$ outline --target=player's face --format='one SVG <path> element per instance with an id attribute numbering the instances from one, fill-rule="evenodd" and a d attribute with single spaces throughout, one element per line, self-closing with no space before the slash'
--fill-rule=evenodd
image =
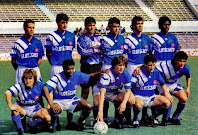
<path id="1" fill-rule="evenodd" d="M 181 69 L 185 66 L 186 62 L 186 60 L 184 59 L 177 59 L 179 60 L 175 60 L 175 68 L 179 70 L 180 69 Z"/>
<path id="2" fill-rule="evenodd" d="M 119 29 L 120 25 L 116 23 L 112 23 L 114 24 L 110 27 L 110 34 L 115 37 L 116 36 L 118 35 L 119 31 Z"/>
<path id="3" fill-rule="evenodd" d="M 118 75 L 122 73 L 124 71 L 125 67 L 125 63 L 121 62 L 122 63 L 117 64 L 114 69 L 115 73 Z"/>
<path id="4" fill-rule="evenodd" d="M 27 23 L 27 27 L 25 29 L 24 27 L 25 35 L 26 35 L 30 37 L 33 36 L 35 28 L 35 24 L 33 23 Z"/>
<path id="5" fill-rule="evenodd" d="M 96 25 L 95 27 L 96 23 L 90 23 L 84 28 L 86 29 L 86 33 L 89 35 L 93 35 L 96 27 Z"/>
<path id="6" fill-rule="evenodd" d="M 24 78 L 24 82 L 26 87 L 29 88 L 33 88 L 34 82 L 34 77 L 31 75 L 27 74 Z"/>
<path id="7" fill-rule="evenodd" d="M 64 70 L 64 72 L 67 78 L 71 77 L 74 71 L 74 65 L 70 65 L 67 67 L 68 68 Z"/>
<path id="8" fill-rule="evenodd" d="M 66 31 L 68 25 L 68 21 L 64 21 L 63 19 L 59 22 L 57 22 L 58 30 L 62 32 Z"/>
<path id="9" fill-rule="evenodd" d="M 155 66 L 156 62 L 150 62 L 152 61 L 148 62 L 147 64 L 144 64 L 147 72 L 149 74 L 154 71 Z"/>
<path id="10" fill-rule="evenodd" d="M 170 25 L 171 25 L 169 21 L 165 21 L 162 25 L 161 30 L 162 33 L 168 33 L 169 29 L 170 29 Z"/>
<path id="11" fill-rule="evenodd" d="M 133 29 L 139 33 L 142 32 L 143 28 L 143 21 L 137 21 L 135 27 L 134 25 L 135 28 Z"/>

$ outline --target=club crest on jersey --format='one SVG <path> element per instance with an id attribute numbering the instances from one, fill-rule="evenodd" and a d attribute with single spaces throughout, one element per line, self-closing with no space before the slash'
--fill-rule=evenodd
<path id="1" fill-rule="evenodd" d="M 146 49 L 148 49 L 148 45 L 146 43 L 144 47 Z"/>
<path id="2" fill-rule="evenodd" d="M 124 49 L 124 45 L 121 45 L 120 48 L 123 49 Z"/>
<path id="3" fill-rule="evenodd" d="M 156 82 L 158 81 L 154 80 L 153 83 L 155 85 L 158 83 Z"/>
<path id="4" fill-rule="evenodd" d="M 69 45 L 73 45 L 73 42 L 71 41 L 69 41 Z"/>
<path id="5" fill-rule="evenodd" d="M 35 48 L 35 52 L 38 53 L 39 51 L 39 49 L 37 48 Z"/>
<path id="6" fill-rule="evenodd" d="M 39 98 L 38 94 L 37 96 L 35 96 L 36 101 L 38 98 L 39 100 Z"/>
<path id="7" fill-rule="evenodd" d="M 78 86 L 78 85 L 73 86 L 75 87 L 76 90 Z"/>
<path id="8" fill-rule="evenodd" d="M 174 47 L 176 45 L 173 43 L 171 43 L 171 47 Z"/>

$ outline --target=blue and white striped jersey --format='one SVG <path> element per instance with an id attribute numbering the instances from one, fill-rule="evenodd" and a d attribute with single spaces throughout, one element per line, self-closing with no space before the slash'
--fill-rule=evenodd
<path id="1" fill-rule="evenodd" d="M 39 82 L 35 83 L 32 89 L 25 89 L 25 85 L 22 81 L 21 83 L 16 84 L 8 89 L 11 93 L 13 97 L 14 96 L 16 98 L 16 102 L 21 106 L 30 106 L 39 104 L 38 102 L 39 98 L 41 95 L 42 90 L 43 86 L 43 83 Z"/>
<path id="2" fill-rule="evenodd" d="M 176 36 L 170 33 L 166 34 L 168 35 L 166 36 L 160 32 L 151 36 L 151 45 L 154 51 L 154 54 L 157 59 L 157 60 L 162 61 L 172 60 L 173 56 L 174 56 L 174 52 L 180 49 L 177 38 L 176 37 Z"/>
<path id="3" fill-rule="evenodd" d="M 179 79 L 179 78 L 184 75 L 188 78 L 192 77 L 191 76 L 190 71 L 190 67 L 186 64 L 183 68 L 178 70 L 178 71 L 175 70 L 173 64 L 171 60 L 167 61 L 163 61 L 159 63 L 161 64 L 156 65 L 156 67 L 161 73 L 165 80 L 167 84 L 172 84 L 180 80 Z"/>
<path id="4" fill-rule="evenodd" d="M 121 88 L 125 87 L 125 89 L 130 89 L 131 87 L 131 78 L 128 72 L 125 69 L 120 75 L 116 75 L 114 69 L 110 68 L 110 71 L 107 75 L 106 72 L 103 76 L 102 74 L 100 81 L 97 84 L 98 87 L 102 87 L 106 89 L 107 92 L 117 91 L 119 89 L 123 89 Z"/>
<path id="5" fill-rule="evenodd" d="M 132 33 L 132 34 L 126 37 L 125 40 L 125 52 L 128 56 L 128 62 L 130 62 L 136 64 L 143 64 L 144 62 L 144 57 L 146 56 L 149 51 L 152 51 L 151 44 L 150 46 L 151 40 L 147 35 L 146 35 L 142 33 L 141 37 L 140 38 L 134 33 Z"/>
<path id="6" fill-rule="evenodd" d="M 74 49 L 75 47 L 76 41 L 75 34 L 72 33 L 68 31 L 65 31 L 65 33 L 63 36 L 62 33 L 58 30 L 57 30 L 47 36 L 46 41 L 45 48 L 49 50 L 51 50 L 51 54 L 50 63 L 53 65 L 61 65 L 64 60 L 69 59 L 73 59 L 72 56 L 73 47 Z"/>
<path id="7" fill-rule="evenodd" d="M 79 84 L 88 83 L 90 76 L 91 75 L 87 74 L 77 71 L 74 72 L 72 76 L 68 79 L 64 74 L 64 71 L 60 73 L 55 75 L 49 80 L 46 82 L 46 86 L 47 86 L 50 92 L 53 91 L 53 98 L 56 99 L 72 99 L 75 95 L 77 88 Z"/>
<path id="8" fill-rule="evenodd" d="M 105 63 L 111 64 L 112 61 L 115 56 L 119 55 L 123 55 L 124 51 L 124 48 L 125 40 L 123 36 L 118 34 L 116 38 L 114 38 L 109 32 L 107 35 L 102 37 L 100 43 L 101 41 L 101 47 L 102 51 L 104 64 Z"/>
<path id="9" fill-rule="evenodd" d="M 24 34 L 22 37 L 15 42 L 13 46 L 10 54 L 12 57 L 17 59 L 17 65 L 24 66 L 29 68 L 33 68 L 38 66 L 38 58 L 43 58 L 41 57 L 45 55 L 44 54 L 43 47 L 41 41 L 37 39 L 37 38 L 33 36 L 30 42 L 28 40 L 25 36 Z"/>
<path id="10" fill-rule="evenodd" d="M 99 48 L 101 44 L 99 38 L 99 36 L 94 34 L 93 36 L 88 35 L 88 34 L 85 33 L 79 37 L 77 41 L 77 46 L 78 44 L 77 48 L 78 52 L 81 56 L 81 60 L 80 63 L 83 64 L 87 63 L 91 65 L 94 64 L 99 64 L 102 60 L 101 53 Z"/>
<path id="11" fill-rule="evenodd" d="M 140 74 L 137 76 L 136 76 L 132 74 L 132 78 L 131 80 L 132 84 L 133 88 L 132 86 L 133 94 L 136 95 L 145 96 L 149 97 L 155 94 L 155 91 L 157 86 L 157 82 L 161 83 L 159 84 L 164 84 L 165 82 L 165 81 L 160 72 L 155 68 L 154 71 L 149 74 L 147 72 L 145 67 L 142 67 L 141 70 Z"/>

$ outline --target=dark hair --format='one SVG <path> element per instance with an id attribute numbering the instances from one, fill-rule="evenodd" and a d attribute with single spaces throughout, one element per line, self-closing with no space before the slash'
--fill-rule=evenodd
<path id="1" fill-rule="evenodd" d="M 85 20 L 85 25 L 84 23 L 85 27 L 90 23 L 96 23 L 96 20 L 92 17 L 87 17 Z"/>
<path id="2" fill-rule="evenodd" d="M 23 27 L 26 28 L 28 23 L 35 23 L 32 19 L 28 19 L 24 21 Z"/>
<path id="3" fill-rule="evenodd" d="M 144 63 L 147 64 L 150 62 L 157 62 L 157 61 L 156 57 L 152 54 L 149 54 L 145 56 L 144 59 Z"/>
<path id="4" fill-rule="evenodd" d="M 69 19 L 69 18 L 66 14 L 62 13 L 58 14 L 57 14 L 56 18 L 56 22 L 60 22 L 61 20 L 68 21 Z"/>
<path id="5" fill-rule="evenodd" d="M 171 20 L 166 16 L 162 16 L 162 18 L 161 16 L 158 22 L 158 26 L 160 30 L 161 29 L 163 24 L 163 23 L 167 21 L 171 24 Z"/>
<path id="6" fill-rule="evenodd" d="M 109 28 L 114 24 L 112 23 L 116 23 L 120 25 L 120 20 L 118 18 L 114 17 L 112 18 L 110 18 L 108 22 L 108 26 Z"/>
<path id="7" fill-rule="evenodd" d="M 114 57 L 111 63 L 113 69 L 114 69 L 116 65 L 121 63 L 122 61 L 125 65 L 125 67 L 126 67 L 128 63 L 126 58 L 122 55 L 118 55 Z"/>
<path id="8" fill-rule="evenodd" d="M 188 60 L 186 59 L 188 59 L 188 55 L 183 51 L 180 51 L 176 52 L 172 60 L 173 65 L 175 62 L 175 60 L 182 59 Z"/>
<path id="9" fill-rule="evenodd" d="M 24 78 L 28 75 L 32 75 L 34 78 L 34 84 L 38 83 L 37 82 L 37 74 L 35 70 L 33 69 L 26 69 L 23 74 L 22 79 L 22 81 L 25 85 Z"/>
<path id="10" fill-rule="evenodd" d="M 67 59 L 63 61 L 62 64 L 63 70 L 67 69 L 69 67 L 67 66 L 74 65 L 75 65 L 75 62 L 71 59 Z"/>
<path id="11" fill-rule="evenodd" d="M 143 21 L 143 18 L 140 16 L 134 16 L 132 20 L 131 21 L 131 26 L 130 27 L 133 31 L 133 26 L 135 26 L 138 20 L 139 21 Z"/>

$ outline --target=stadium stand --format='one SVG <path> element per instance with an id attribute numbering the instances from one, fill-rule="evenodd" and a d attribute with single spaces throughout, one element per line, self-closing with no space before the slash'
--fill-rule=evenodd
<path id="1" fill-rule="evenodd" d="M 42 11 L 34 0 L 0 0 L 0 22 L 21 22 L 25 20 L 26 19 L 34 19 L 36 21 L 43 22 L 50 21 L 50 17 L 49 19 L 43 11 Z"/>
<path id="2" fill-rule="evenodd" d="M 42 0 L 49 9 L 55 14 L 62 12 L 63 12 L 67 13 L 70 17 L 70 21 L 84 21 L 84 19 L 88 16 L 92 16 L 98 21 L 105 21 L 112 17 L 116 16 L 117 17 L 121 20 L 124 21 L 130 21 L 131 18 L 135 15 L 143 16 L 145 20 L 149 21 L 151 19 L 140 7 L 134 0 L 121 0 L 123 1 L 115 0 L 88 0 L 84 1 L 80 0 Z"/>
<path id="3" fill-rule="evenodd" d="M 171 20 L 176 21 L 190 21 L 197 20 L 195 16 L 190 10 L 187 6 L 184 0 L 153 0 L 141 0 L 157 15 L 155 16 L 162 17 L 160 16 L 164 15 L 168 16 Z"/>

